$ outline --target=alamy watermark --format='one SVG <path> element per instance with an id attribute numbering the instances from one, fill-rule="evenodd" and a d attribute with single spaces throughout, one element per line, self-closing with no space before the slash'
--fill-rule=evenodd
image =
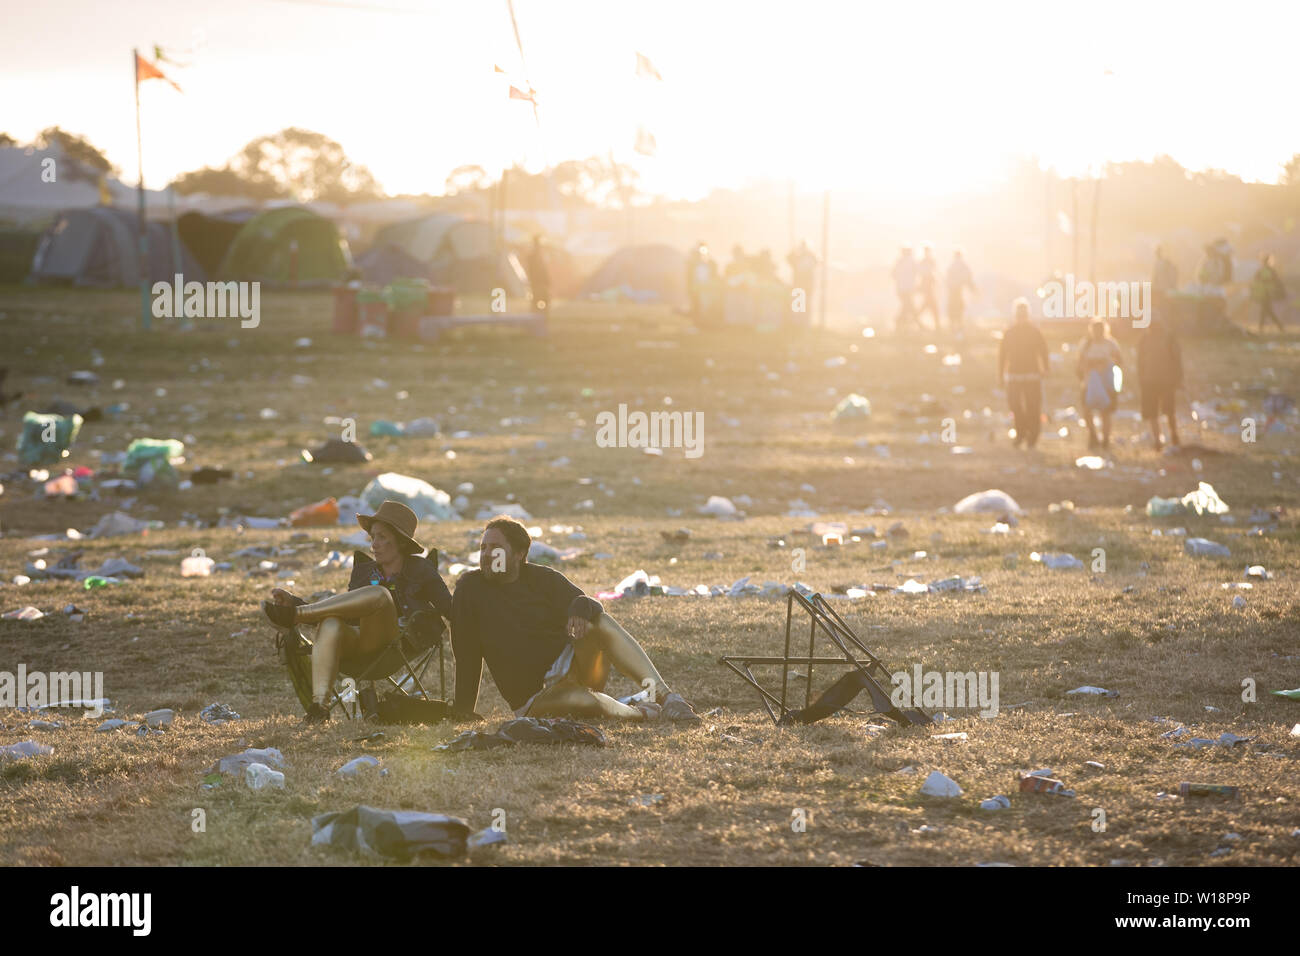
<path id="1" fill-rule="evenodd" d="M 0 709 L 26 708 L 35 711 L 55 704 L 82 708 L 95 717 L 102 716 L 103 710 L 103 672 L 58 672 L 28 671 L 25 664 L 19 664 L 16 672 L 0 671 Z"/>
<path id="2" fill-rule="evenodd" d="M 1063 280 L 1053 279 L 1045 283 L 1041 290 L 1044 317 L 1054 319 L 1064 318 L 1131 319 L 1135 329 L 1144 329 L 1150 324 L 1152 305 L 1151 282 L 1144 281 L 1093 282 L 1089 280 L 1077 280 L 1072 273 L 1067 273 Z"/>
<path id="3" fill-rule="evenodd" d="M 182 274 L 176 274 L 172 282 L 162 281 L 154 283 L 151 290 L 153 295 L 152 314 L 155 318 L 240 318 L 242 328 L 256 328 L 260 323 L 260 282 L 233 281 L 201 283 L 197 281 L 184 282 Z"/>
<path id="4" fill-rule="evenodd" d="M 619 404 L 617 413 L 605 410 L 596 415 L 596 442 L 599 447 L 639 448 L 644 449 L 683 448 L 686 458 L 699 458 L 703 451 L 704 413 L 679 411 L 629 412 L 626 404 Z"/>
<path id="5" fill-rule="evenodd" d="M 955 672 L 923 671 L 918 663 L 910 674 L 904 670 L 891 674 L 891 701 L 897 709 L 916 708 L 952 710 L 979 707 L 981 717 L 997 716 L 999 703 L 999 672 Z"/>

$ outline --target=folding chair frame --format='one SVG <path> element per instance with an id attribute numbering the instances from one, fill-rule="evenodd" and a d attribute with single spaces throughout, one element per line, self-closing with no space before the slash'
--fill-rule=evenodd
<path id="1" fill-rule="evenodd" d="M 720 661 L 759 692 L 761 702 L 774 723 L 780 723 L 796 709 L 789 706 L 791 665 L 798 664 L 807 667 L 804 710 L 812 706 L 813 665 L 848 665 L 860 673 L 878 711 L 902 724 L 931 722 L 929 715 L 919 709 L 904 711 L 891 705 L 888 710 L 880 706 L 880 701 L 890 701 L 890 696 L 884 689 L 892 684 L 891 676 L 882 663 L 818 592 L 807 598 L 792 589 L 788 594 L 783 656 L 724 656 Z M 793 613 L 796 604 L 809 615 L 808 653 L 806 657 L 792 657 Z M 752 666 L 782 665 L 780 696 L 765 688 L 753 674 Z M 815 657 L 818 628 L 840 652 L 840 657 Z"/>
<path id="2" fill-rule="evenodd" d="M 386 681 L 399 693 L 408 694 L 404 686 L 408 681 L 414 683 L 422 699 L 431 699 L 423 684 L 422 676 L 431 664 L 434 654 L 438 656 L 440 696 L 446 698 L 445 661 L 446 630 L 444 626 L 435 644 L 409 656 L 403 645 L 406 636 L 400 636 L 376 654 L 369 665 L 358 673 L 346 674 L 341 672 L 324 706 L 332 714 L 337 707 L 350 721 L 362 717 L 360 700 L 361 684 L 372 685 Z M 345 701 L 341 690 L 351 680 L 355 686 L 353 701 Z M 394 669 L 388 659 L 395 651 L 403 666 L 399 669 Z M 376 673 L 377 668 L 388 673 Z"/>

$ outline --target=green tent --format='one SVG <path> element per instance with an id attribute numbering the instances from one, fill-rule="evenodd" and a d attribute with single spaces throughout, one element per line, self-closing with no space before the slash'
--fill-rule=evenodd
<path id="1" fill-rule="evenodd" d="M 324 283 L 344 280 L 352 264 L 346 242 L 330 221 L 303 207 L 287 206 L 262 212 L 244 224 L 235 236 L 224 256 L 219 271 L 220 278 L 278 283 L 290 281 L 293 247 L 296 242 L 297 254 L 296 280 L 300 283 Z"/>

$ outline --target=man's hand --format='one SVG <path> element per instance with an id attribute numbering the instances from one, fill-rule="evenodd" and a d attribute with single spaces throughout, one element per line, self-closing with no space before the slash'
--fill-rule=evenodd
<path id="1" fill-rule="evenodd" d="M 576 641 L 580 640 L 585 636 L 589 623 L 586 619 L 572 615 L 568 620 L 566 631 L 571 640 Z"/>

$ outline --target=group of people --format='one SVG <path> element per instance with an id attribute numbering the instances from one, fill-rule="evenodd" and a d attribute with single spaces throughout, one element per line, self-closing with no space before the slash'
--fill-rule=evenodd
<path id="1" fill-rule="evenodd" d="M 1015 302 L 1013 323 L 1005 330 L 1000 344 L 997 363 L 999 384 L 1006 392 L 1014 422 L 1014 446 L 1034 449 L 1041 434 L 1043 383 L 1050 370 L 1049 349 L 1041 330 L 1032 323 L 1028 302 L 1022 299 Z M 1080 388 L 1079 400 L 1089 432 L 1089 450 L 1110 449 L 1113 418 L 1123 386 L 1124 356 L 1106 321 L 1098 319 L 1089 322 L 1087 337 L 1078 344 L 1075 372 Z M 1154 449 L 1161 451 L 1164 441 L 1161 430 L 1161 417 L 1167 421 L 1169 443 L 1178 447 L 1175 394 L 1183 383 L 1183 368 L 1180 345 L 1162 315 L 1155 314 L 1141 334 L 1137 348 L 1137 372 L 1142 418 L 1150 426 Z"/>
<path id="2" fill-rule="evenodd" d="M 1268 251 L 1259 256 L 1259 264 L 1250 280 L 1249 300 L 1256 307 L 1258 318 L 1258 332 L 1263 333 L 1270 322 L 1280 331 L 1285 331 L 1284 323 L 1277 314 L 1275 306 L 1287 299 L 1285 286 L 1277 270 L 1275 256 Z M 1197 283 L 1193 288 L 1207 294 L 1225 297 L 1224 287 L 1233 279 L 1232 249 L 1227 240 L 1222 238 L 1206 244 L 1196 272 Z M 1157 247 L 1151 287 L 1153 300 L 1159 307 L 1168 295 L 1178 289 L 1178 270 L 1162 247 Z"/>
<path id="3" fill-rule="evenodd" d="M 686 284 L 691 316 L 699 324 L 710 310 L 718 306 L 714 293 L 718 279 L 746 281 L 759 285 L 773 286 L 779 284 L 778 266 L 769 249 L 765 248 L 754 254 L 747 254 L 740 243 L 733 246 L 730 260 L 721 271 L 707 244 L 700 240 L 686 258 Z M 800 292 L 799 301 L 804 312 L 811 314 L 816 275 L 820 260 L 805 240 L 801 240 L 785 258 L 790 270 L 791 288 Z"/>
<path id="4" fill-rule="evenodd" d="M 917 260 L 910 245 L 903 245 L 891 271 L 900 305 L 895 321 L 895 329 L 900 332 L 913 324 L 922 329 L 921 316 L 929 312 L 937 332 L 940 327 L 938 292 L 940 280 L 939 266 L 932 247 L 923 244 L 921 259 Z M 950 329 L 960 332 L 964 321 L 966 292 L 976 290 L 972 273 L 960 250 L 956 250 L 942 281 L 947 293 L 947 312 Z"/>
<path id="5" fill-rule="evenodd" d="M 373 515 L 358 515 L 357 521 L 370 537 L 373 555 L 357 552 L 347 591 L 310 603 L 278 587 L 262 605 L 263 612 L 289 644 L 288 654 L 310 655 L 311 702 L 305 720 L 314 723 L 327 721 L 339 671 L 355 673 L 410 631 L 421 617 L 435 616 L 449 622 L 456 669 L 452 715 L 475 720 L 484 664 L 501 694 L 518 717 L 618 718 L 637 721 L 664 720 L 695 723 L 700 721 L 691 705 L 668 685 L 638 642 L 602 606 L 558 571 L 527 561 L 531 538 L 524 524 L 503 515 L 488 521 L 480 540 L 480 566 L 458 578 L 453 596 L 439 573 L 436 550 L 427 551 L 416 539 L 419 518 L 403 503 L 386 500 Z M 631 679 L 643 690 L 632 703 L 624 703 L 603 692 L 613 668 Z M 315 638 L 308 643 L 298 626 L 316 624 Z"/>

